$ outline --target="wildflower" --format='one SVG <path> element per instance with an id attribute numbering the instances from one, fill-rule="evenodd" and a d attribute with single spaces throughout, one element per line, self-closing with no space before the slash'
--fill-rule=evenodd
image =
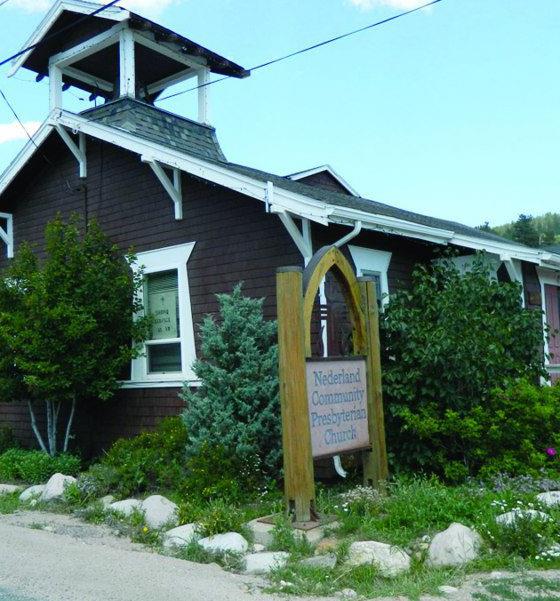
<path id="1" fill-rule="evenodd" d="M 146 526 L 143 527 L 143 532 L 146 533 L 148 532 L 148 527 Z"/>
<path id="2" fill-rule="evenodd" d="M 557 455 L 557 450 L 554 448 L 551 447 L 546 449 L 546 454 L 551 457 L 553 457 Z"/>

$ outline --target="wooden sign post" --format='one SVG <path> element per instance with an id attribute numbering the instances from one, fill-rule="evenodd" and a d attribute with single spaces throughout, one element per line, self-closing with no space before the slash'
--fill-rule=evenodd
<path id="1" fill-rule="evenodd" d="M 363 460 L 364 482 L 375 487 L 388 476 L 383 410 L 377 299 L 372 279 L 355 277 L 352 267 L 337 247 L 323 247 L 312 259 L 304 272 L 300 267 L 285 267 L 277 270 L 277 296 L 280 392 L 282 419 L 285 491 L 287 509 L 297 523 L 303 524 L 318 521 L 315 505 L 315 491 L 313 461 L 314 457 L 334 456 L 342 452 L 361 452 Z M 333 358 L 322 361 L 311 359 L 311 319 L 316 296 L 321 282 L 331 269 L 338 280 L 350 311 L 353 329 L 353 345 L 354 357 Z"/>

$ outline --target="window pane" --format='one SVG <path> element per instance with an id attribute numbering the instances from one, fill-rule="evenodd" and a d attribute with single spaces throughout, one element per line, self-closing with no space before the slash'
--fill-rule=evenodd
<path id="1" fill-rule="evenodd" d="M 153 316 L 154 320 L 152 327 L 152 340 L 172 339 L 180 337 L 179 308 L 178 283 L 178 273 L 176 269 L 172 271 L 150 274 L 147 277 L 147 286 L 148 312 Z"/>
<path id="2" fill-rule="evenodd" d="M 181 347 L 180 343 L 174 343 L 172 344 L 164 344 L 150 345 L 147 347 L 148 355 L 148 368 L 150 373 L 182 372 L 181 357 Z"/>

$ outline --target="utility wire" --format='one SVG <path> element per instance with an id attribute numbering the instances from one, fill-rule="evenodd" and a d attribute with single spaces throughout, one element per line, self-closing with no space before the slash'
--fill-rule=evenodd
<path id="1" fill-rule="evenodd" d="M 120 2 L 120 0 L 112 0 L 112 1 L 79 19 L 75 22 L 64 27 L 52 34 L 43 38 L 40 42 L 27 47 L 0 62 L 0 67 L 1 67 L 29 51 L 32 50 L 41 45 L 48 40 L 52 39 L 73 28 L 89 18 L 97 15 Z M 9 0 L 3 0 L 4 5 Z"/>
<path id="2" fill-rule="evenodd" d="M 6 3 L 10 1 L 8 0 L 4 0 L 0 2 L 0 8 L 6 4 Z"/>
<path id="3" fill-rule="evenodd" d="M 248 70 L 251 72 L 265 68 L 294 57 L 300 55 L 360 33 L 380 26 L 417 12 L 441 2 L 443 0 L 433 0 L 429 2 L 417 7 L 382 20 L 362 27 L 326 40 L 263 63 L 255 66 Z M 231 78 L 232 76 L 227 75 L 200 85 L 162 97 L 157 101 L 164 101 L 223 81 Z"/>

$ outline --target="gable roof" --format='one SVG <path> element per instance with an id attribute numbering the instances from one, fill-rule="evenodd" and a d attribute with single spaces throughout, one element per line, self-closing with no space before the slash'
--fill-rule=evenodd
<path id="1" fill-rule="evenodd" d="M 0 178 L 0 196 L 56 126 L 63 127 L 121 147 L 137 154 L 143 159 L 159 161 L 162 165 L 177 168 L 187 173 L 226 187 L 263 202 L 270 212 L 287 213 L 310 219 L 324 225 L 335 223 L 352 226 L 359 224 L 361 228 L 430 241 L 441 244 L 452 244 L 475 250 L 485 250 L 509 259 L 514 258 L 540 264 L 545 263 L 560 267 L 560 255 L 543 250 L 530 248 L 493 234 L 455 222 L 420 214 L 368 199 L 328 190 L 257 169 L 227 161 L 220 148 L 213 128 L 172 114 L 138 100 L 123 98 L 78 115 L 58 108 L 39 130 L 33 142 L 29 142 Z"/>
<path id="2" fill-rule="evenodd" d="M 325 174 L 337 183 L 341 187 L 347 191 L 351 196 L 360 196 L 358 192 L 341 176 L 329 165 L 322 165 L 317 167 L 288 175 L 289 179 L 297 181 L 305 180 L 316 176 Z"/>

